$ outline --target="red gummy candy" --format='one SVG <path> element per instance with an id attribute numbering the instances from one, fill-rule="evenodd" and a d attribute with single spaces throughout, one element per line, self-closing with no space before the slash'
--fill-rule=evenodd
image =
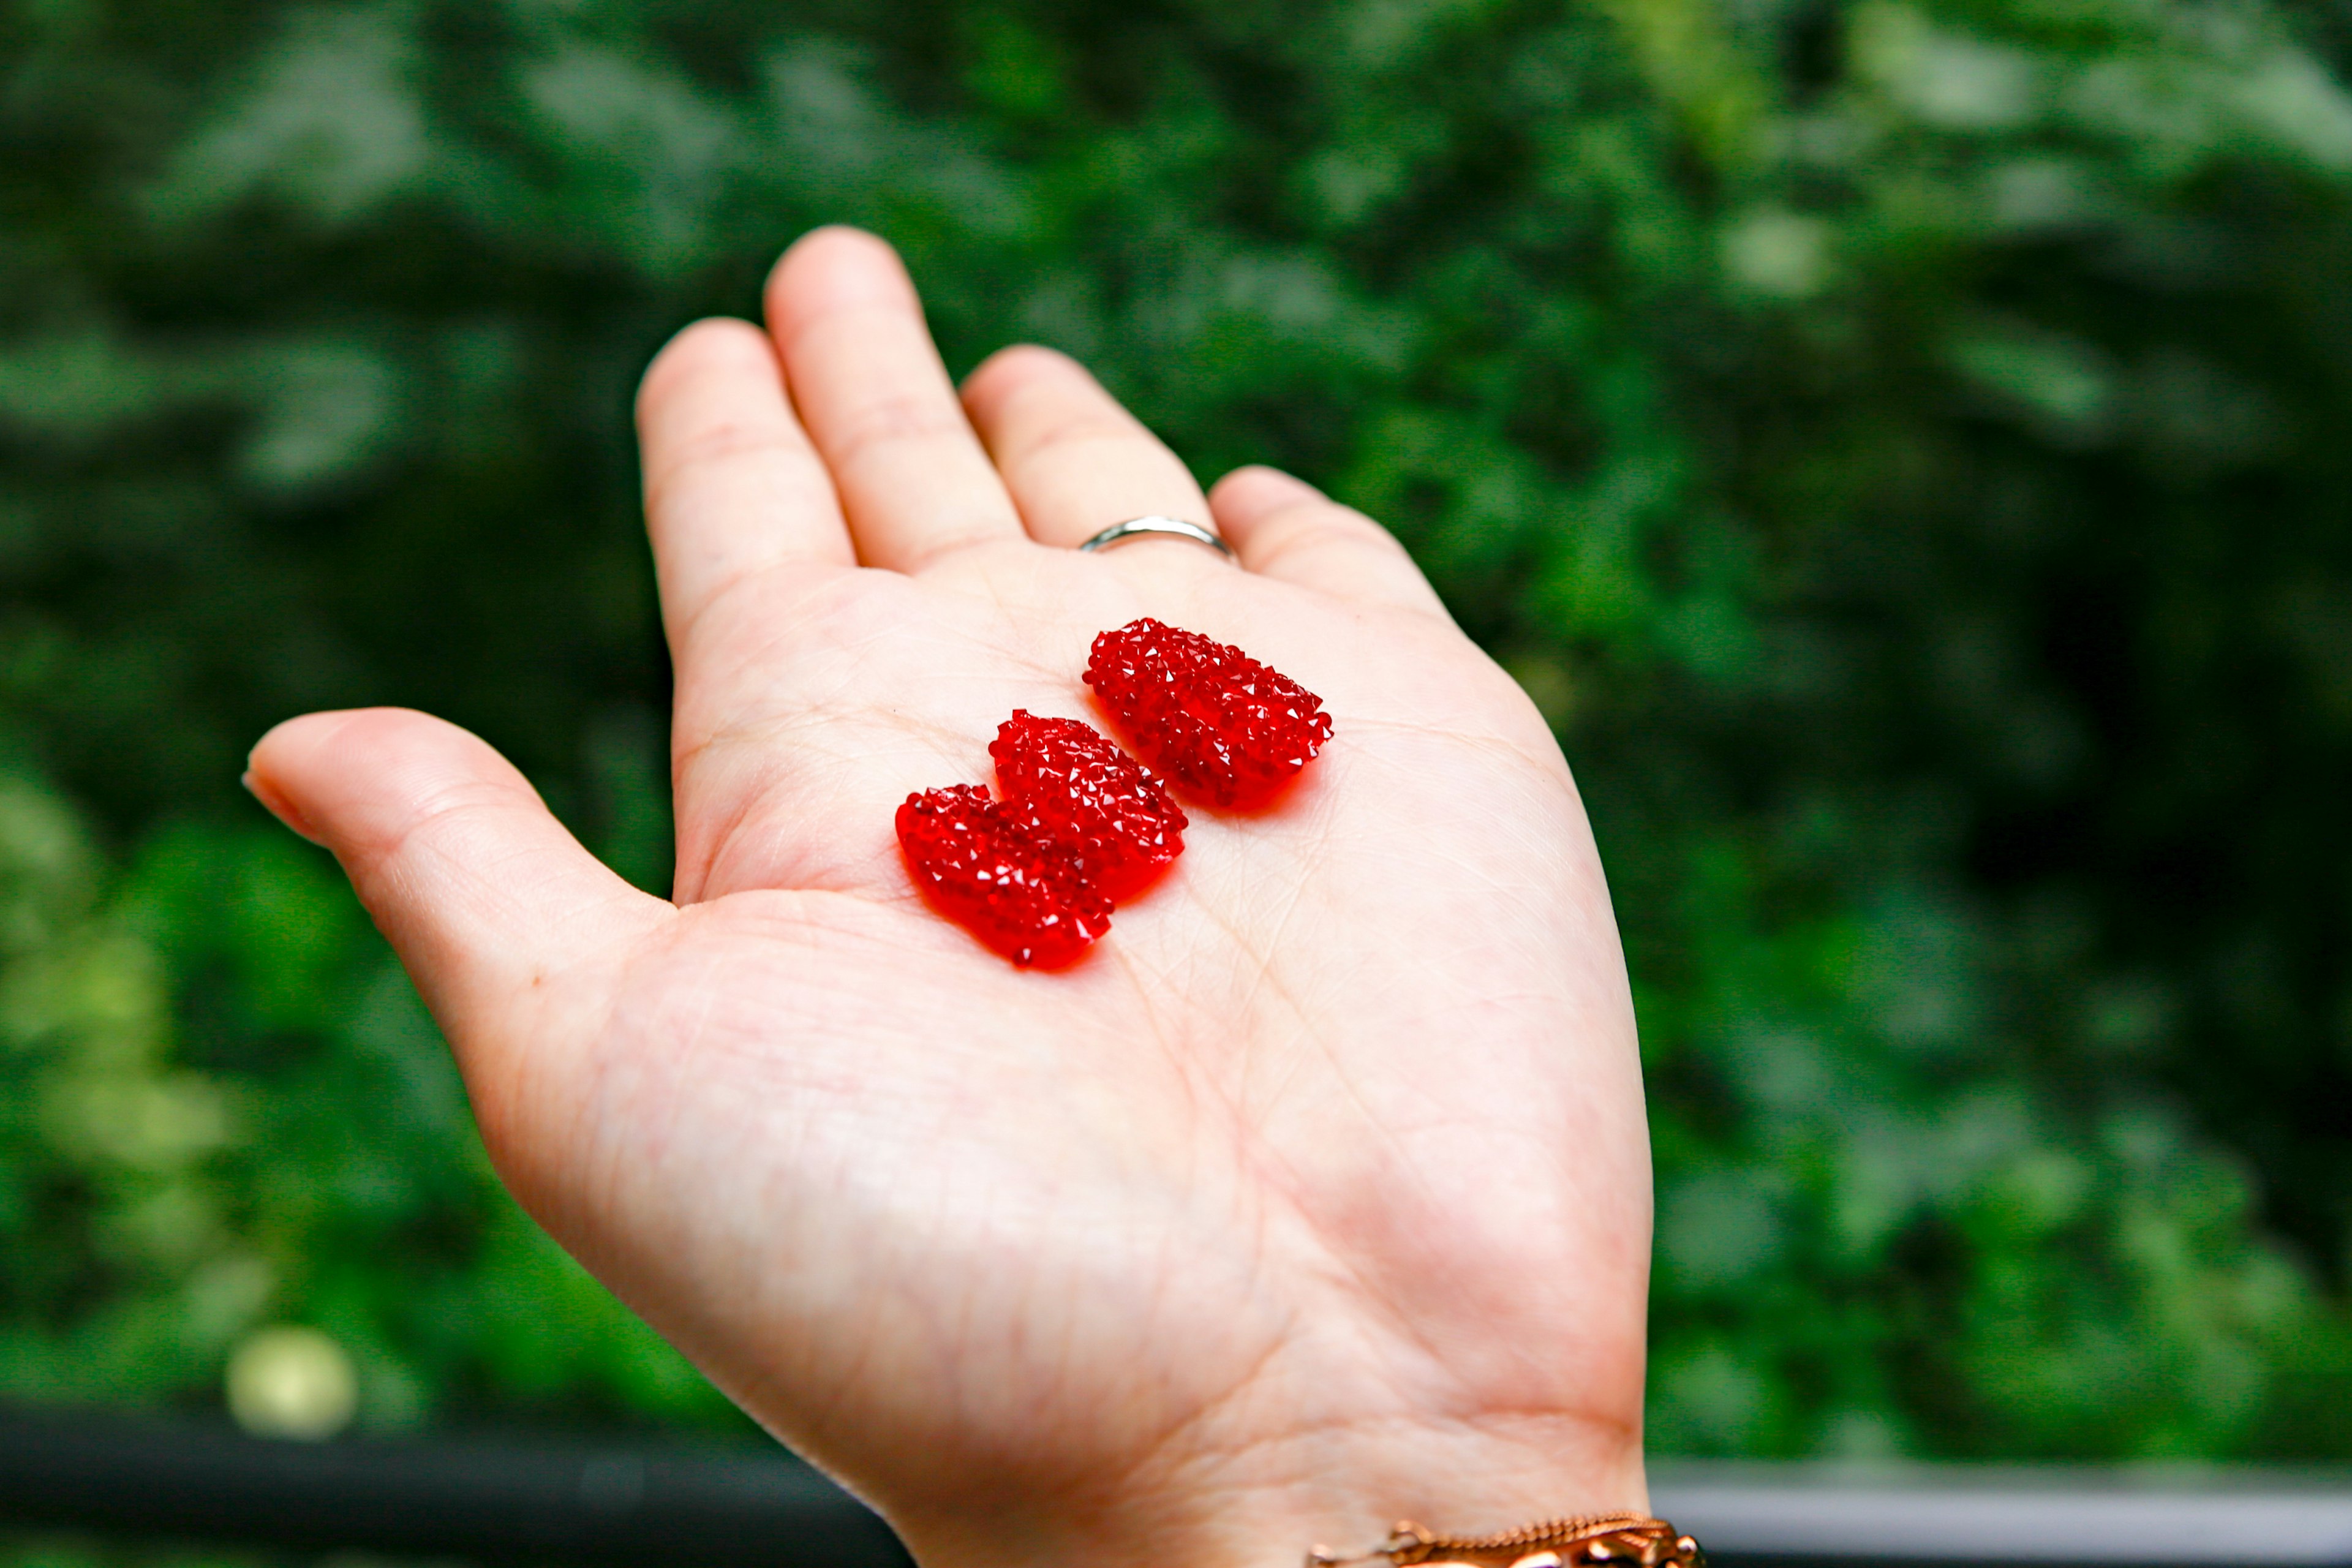
<path id="1" fill-rule="evenodd" d="M 898 811 L 895 826 L 917 882 L 942 911 L 1017 965 L 1055 969 L 1071 963 L 1110 927 L 1111 902 L 1087 879 L 1072 851 L 1039 837 L 999 807 L 981 786 L 965 784 L 912 794 Z"/>
<path id="2" fill-rule="evenodd" d="M 1082 872 L 1115 904 L 1143 891 L 1181 854 L 1187 818 L 1159 779 L 1092 726 L 1073 719 L 1041 718 L 1017 709 L 989 748 L 1004 801 L 1001 808 L 1038 837 L 1069 848 L 1077 858 Z"/>
<path id="3" fill-rule="evenodd" d="M 1184 792 L 1227 808 L 1246 810 L 1265 805 L 1288 784 L 1333 731 L 1318 697 L 1236 648 L 1147 617 L 1097 637 L 1084 678 L 1144 760 Z"/>

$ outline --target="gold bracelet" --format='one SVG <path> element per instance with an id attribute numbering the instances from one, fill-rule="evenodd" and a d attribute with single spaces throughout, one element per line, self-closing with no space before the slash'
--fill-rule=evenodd
<path id="1" fill-rule="evenodd" d="M 1549 1520 L 1490 1536 L 1440 1536 L 1412 1521 L 1401 1520 L 1384 1545 L 1353 1556 L 1334 1555 L 1318 1544 L 1307 1552 L 1306 1568 L 1332 1568 L 1383 1557 L 1394 1568 L 1585 1568 L 1591 1564 L 1621 1563 L 1646 1568 L 1700 1568 L 1704 1558 L 1696 1541 L 1661 1520 L 1629 1512 Z"/>

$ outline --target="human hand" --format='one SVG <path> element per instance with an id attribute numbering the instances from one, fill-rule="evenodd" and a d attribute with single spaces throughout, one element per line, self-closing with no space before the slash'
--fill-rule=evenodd
<path id="1" fill-rule="evenodd" d="M 1374 524 L 1269 469 L 1230 475 L 1205 501 L 1183 467 L 1071 362 L 1036 348 L 1005 351 L 954 390 L 894 256 L 869 236 L 824 229 L 796 244 L 770 280 L 767 332 L 730 321 L 688 328 L 648 370 L 639 405 L 650 526 L 675 670 L 676 903 L 635 892 L 588 856 L 488 746 L 438 720 L 389 709 L 313 715 L 278 726 L 252 756 L 256 794 L 337 855 L 443 1026 L 500 1173 L 548 1228 L 765 1426 L 878 1505 L 929 1568 L 1023 1562 L 1245 1563 L 1379 1539 L 1397 1516 L 1465 1531 L 1645 1502 L 1639 1450 L 1649 1221 L 1648 1161 L 1631 1007 L 1604 881 L 1569 772 L 1544 722 L 1512 682 L 1460 635 L 1407 556 Z M 1337 733 L 1288 796 L 1260 816 L 1193 809 L 1183 857 L 1073 969 L 1018 971 L 930 910 L 915 891 L 890 825 L 910 790 L 990 778 L 985 746 L 1012 709 L 1100 721 L 1078 679 L 1093 636 L 1144 614 L 1241 647 L 1323 696 Z M 1184 542 L 1145 541 L 1092 556 L 1069 548 L 1111 521 L 1152 512 L 1215 521 L 1246 570 Z"/>

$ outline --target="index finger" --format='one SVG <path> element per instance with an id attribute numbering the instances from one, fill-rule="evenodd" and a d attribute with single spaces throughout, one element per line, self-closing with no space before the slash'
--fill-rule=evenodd
<path id="1" fill-rule="evenodd" d="M 832 481 L 791 406 L 776 353 L 766 333 L 746 321 L 710 319 L 687 327 L 657 355 L 642 381 L 636 409 L 647 520 L 673 658 L 689 664 L 698 630 L 713 606 L 740 598 L 754 601 L 787 589 L 795 579 L 855 565 L 855 554 Z"/>

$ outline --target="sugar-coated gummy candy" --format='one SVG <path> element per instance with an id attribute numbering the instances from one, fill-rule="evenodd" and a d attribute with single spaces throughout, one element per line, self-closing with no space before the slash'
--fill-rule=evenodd
<path id="1" fill-rule="evenodd" d="M 1290 784 L 1333 732 L 1320 698 L 1237 648 L 1146 616 L 1096 637 L 1084 678 L 1134 750 L 1182 794 L 1227 809 L 1247 810 L 1265 805 Z"/>
<path id="2" fill-rule="evenodd" d="M 1133 898 L 1158 879 L 1181 852 L 1186 816 L 1159 779 L 1092 726 L 1075 719 L 1040 717 L 1017 709 L 989 748 L 1003 798 L 1001 808 L 1038 837 L 1066 847 L 1076 857 L 1082 872 L 1115 904 Z"/>
<path id="3" fill-rule="evenodd" d="M 896 829 L 916 881 L 940 910 L 1017 965 L 1051 969 L 1069 964 L 1110 927 L 1111 902 L 1084 872 L 1076 853 L 1039 836 L 997 805 L 982 786 L 964 784 L 911 794 L 897 812 Z"/>

